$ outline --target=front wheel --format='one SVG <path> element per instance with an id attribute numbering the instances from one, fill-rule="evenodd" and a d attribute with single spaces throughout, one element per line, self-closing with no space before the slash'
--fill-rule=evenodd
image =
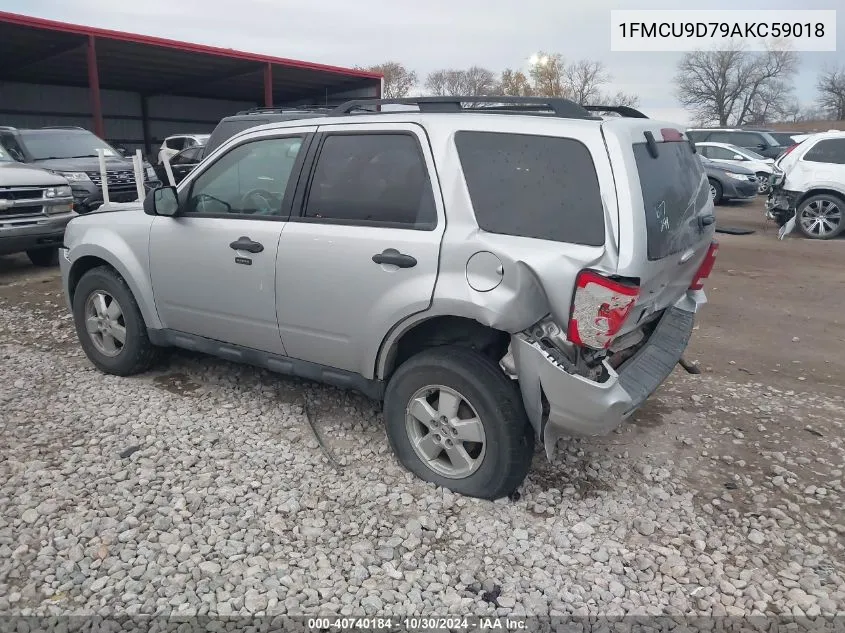
<path id="1" fill-rule="evenodd" d="M 812 239 L 831 239 L 837 237 L 845 228 L 843 221 L 843 211 L 845 207 L 843 200 L 835 196 L 827 194 L 819 194 L 810 197 L 800 203 L 797 210 L 796 224 L 803 235 Z"/>
<path id="2" fill-rule="evenodd" d="M 104 373 L 125 376 L 136 374 L 148 369 L 156 358 L 157 350 L 150 342 L 144 321 L 134 297 L 125 281 L 119 274 L 109 267 L 98 267 L 86 272 L 78 283 L 73 295 L 73 316 L 80 344 L 91 362 Z"/>
<path id="3" fill-rule="evenodd" d="M 770 188 L 769 175 L 763 172 L 755 174 L 758 180 L 758 194 L 763 195 L 769 192 Z"/>
<path id="4" fill-rule="evenodd" d="M 421 478 L 468 496 L 491 499 L 507 496 L 516 490 L 528 472 L 533 454 L 533 431 L 527 419 L 518 389 L 490 359 L 469 349 L 448 346 L 424 351 L 402 364 L 391 378 L 386 389 L 384 411 L 388 438 L 400 462 L 409 470 Z"/>
<path id="5" fill-rule="evenodd" d="M 721 184 L 717 180 L 713 179 L 709 179 L 709 188 L 711 200 L 712 200 L 714 205 L 718 205 L 722 202 L 723 196 L 723 189 Z"/>

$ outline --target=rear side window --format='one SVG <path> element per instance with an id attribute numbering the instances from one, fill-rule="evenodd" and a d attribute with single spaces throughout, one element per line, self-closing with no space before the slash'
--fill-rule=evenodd
<path id="1" fill-rule="evenodd" d="M 841 139 L 829 139 L 821 140 L 804 155 L 803 160 L 805 161 L 838 164 L 845 164 L 845 138 Z"/>
<path id="2" fill-rule="evenodd" d="M 478 225 L 483 230 L 494 233 L 595 246 L 603 245 L 605 241 L 604 214 L 597 173 L 590 153 L 585 145 L 575 139 L 506 133 L 462 131 L 455 134 L 455 142 Z"/>
<path id="3" fill-rule="evenodd" d="M 658 158 L 652 158 L 645 142 L 632 145 L 638 172 L 646 217 L 648 260 L 661 259 L 691 246 L 698 241 L 700 230 L 696 216 L 709 200 L 709 188 L 701 162 L 687 142 L 666 142 L 658 144 Z"/>
<path id="4" fill-rule="evenodd" d="M 426 165 L 416 137 L 412 134 L 390 133 L 368 134 L 328 134 L 321 148 L 314 172 L 305 209 L 305 217 L 315 221 L 326 221 L 345 224 L 378 225 L 390 227 L 429 230 L 436 227 L 437 219 L 432 187 Z"/>

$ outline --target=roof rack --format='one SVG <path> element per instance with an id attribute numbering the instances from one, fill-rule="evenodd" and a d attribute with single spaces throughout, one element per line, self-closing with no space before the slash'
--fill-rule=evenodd
<path id="1" fill-rule="evenodd" d="M 271 113 L 300 112 L 305 111 L 320 111 L 325 112 L 332 111 L 333 108 L 324 106 L 312 105 L 305 105 L 301 106 L 262 107 L 257 107 L 237 112 L 236 115 Z"/>
<path id="2" fill-rule="evenodd" d="M 424 97 L 381 99 L 360 99 L 348 101 L 332 110 L 331 115 L 342 116 L 356 112 L 381 113 L 395 113 L 395 111 L 372 110 L 371 108 L 386 105 L 400 105 L 417 106 L 420 112 L 429 113 L 487 112 L 500 113 L 522 113 L 554 116 L 563 118 L 586 119 L 594 119 L 585 108 L 570 100 L 554 97 L 473 96 L 472 96 L 439 96 L 435 97 Z M 480 104 L 491 104 L 484 107 Z M 469 108 L 463 105 L 469 103 Z"/>
<path id="3" fill-rule="evenodd" d="M 42 126 L 41 129 L 54 129 L 77 130 L 85 130 L 87 129 L 80 126 Z"/>
<path id="4" fill-rule="evenodd" d="M 616 106 L 594 105 L 585 105 L 583 106 L 587 111 L 594 112 L 613 112 L 628 118 L 649 118 L 649 117 L 636 109 L 628 106 Z"/>

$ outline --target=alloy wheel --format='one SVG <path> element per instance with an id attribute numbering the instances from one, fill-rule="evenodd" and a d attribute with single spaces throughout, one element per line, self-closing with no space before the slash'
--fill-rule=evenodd
<path id="1" fill-rule="evenodd" d="M 806 234 L 813 236 L 824 237 L 837 231 L 842 220 L 842 211 L 838 205 L 831 200 L 823 199 L 817 199 L 804 206 L 800 212 L 799 217 L 799 221 Z"/>
<path id="2" fill-rule="evenodd" d="M 116 357 L 122 350 L 126 341 L 126 326 L 122 308 L 116 299 L 106 291 L 98 290 L 91 293 L 86 301 L 85 308 L 85 326 L 92 342 L 98 352 L 109 357 Z"/>
<path id="3" fill-rule="evenodd" d="M 486 452 L 486 437 L 483 425 L 475 409 L 464 396 L 452 388 L 440 385 L 430 385 L 419 390 L 410 398 L 406 414 L 406 430 L 414 451 L 421 460 L 436 473 L 449 479 L 461 479 L 470 476 L 481 466 Z"/>

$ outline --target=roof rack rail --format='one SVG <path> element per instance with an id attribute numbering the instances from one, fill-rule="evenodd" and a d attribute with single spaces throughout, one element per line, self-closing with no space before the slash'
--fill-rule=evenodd
<path id="1" fill-rule="evenodd" d="M 266 107 L 259 107 L 251 108 L 237 112 L 237 115 L 269 113 L 299 112 L 300 111 L 333 111 L 332 107 L 313 105 L 304 105 L 302 106 L 288 106 Z"/>
<path id="2" fill-rule="evenodd" d="M 79 126 L 42 126 L 41 129 L 56 129 L 77 130 L 86 130 L 86 128 Z"/>
<path id="3" fill-rule="evenodd" d="M 338 106 L 330 114 L 334 116 L 342 116 L 356 112 L 381 113 L 392 113 L 396 111 L 375 111 L 368 108 L 386 105 L 400 105 L 417 106 L 420 112 L 429 113 L 485 112 L 506 113 L 528 113 L 552 115 L 563 118 L 586 119 L 595 119 L 586 109 L 571 100 L 555 97 L 474 96 L 438 96 L 436 97 L 423 97 L 380 99 L 359 99 L 348 101 Z M 462 104 L 471 104 L 467 108 Z M 488 106 L 481 106 L 481 104 L 491 104 Z"/>
<path id="4" fill-rule="evenodd" d="M 585 105 L 583 106 L 587 111 L 594 112 L 613 112 L 628 118 L 649 118 L 649 117 L 636 109 L 628 106 L 616 106 L 594 105 Z"/>

